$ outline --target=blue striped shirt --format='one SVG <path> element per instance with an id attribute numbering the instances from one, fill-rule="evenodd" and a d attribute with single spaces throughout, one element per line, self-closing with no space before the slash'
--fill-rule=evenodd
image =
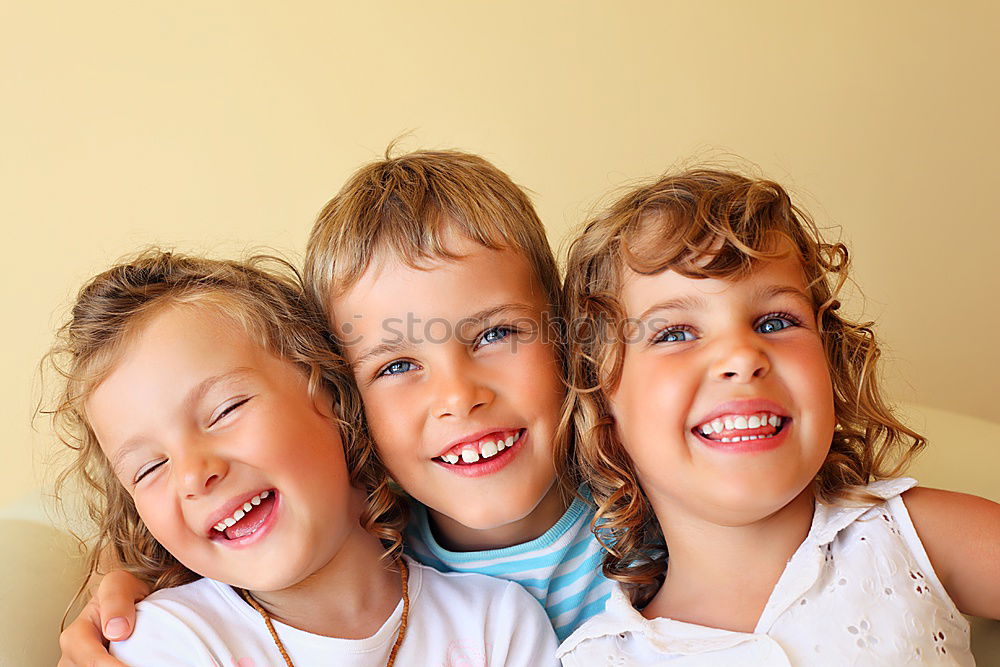
<path id="1" fill-rule="evenodd" d="M 411 521 L 406 531 L 407 553 L 420 562 L 443 572 L 476 572 L 519 583 L 544 606 L 560 642 L 585 621 L 603 610 L 612 590 L 611 582 L 604 577 L 601 570 L 603 549 L 589 529 L 594 508 L 576 497 L 564 514 L 546 533 L 529 542 L 493 550 L 465 552 L 448 551 L 438 543 L 431 532 L 426 509 L 418 503 L 413 503 Z"/>

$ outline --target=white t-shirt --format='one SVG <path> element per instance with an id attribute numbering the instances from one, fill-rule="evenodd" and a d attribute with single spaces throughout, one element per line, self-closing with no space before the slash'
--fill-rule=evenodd
<path id="1" fill-rule="evenodd" d="M 475 574 L 443 574 L 408 559 L 410 608 L 407 629 L 396 660 L 397 667 L 482 667 L 555 665 L 556 639 L 543 609 L 520 585 Z M 205 578 L 183 586 L 158 591 L 138 604 L 135 633 L 126 641 L 111 643 L 111 654 L 129 665 L 153 666 L 242 667 L 279 667 L 285 664 L 260 615 L 228 585 Z M 321 665 L 380 667 L 386 664 L 401 623 L 402 601 L 374 636 L 353 640 L 315 635 L 278 622 L 273 625 L 293 663 L 298 667 Z"/>
<path id="2" fill-rule="evenodd" d="M 441 572 L 475 572 L 519 583 L 545 607 L 558 638 L 562 640 L 587 619 L 603 610 L 612 590 L 612 582 L 604 577 L 601 566 L 604 550 L 589 527 L 594 515 L 589 492 L 584 486 L 580 491 L 585 500 L 576 497 L 560 519 L 541 536 L 521 544 L 479 551 L 451 551 L 440 545 L 432 532 L 426 508 L 418 503 L 413 503 L 410 524 L 405 532 L 407 553 L 422 563 Z"/>
<path id="3" fill-rule="evenodd" d="M 666 664 L 678 667 L 729 665 L 754 666 L 933 665 L 975 665 L 969 646 L 969 626 L 938 580 L 899 494 L 917 484 L 913 479 L 883 480 L 869 485 L 867 491 L 884 501 L 859 507 L 816 504 L 810 532 L 788 562 L 765 607 L 753 633 L 741 633 L 663 618 L 646 619 L 633 608 L 620 587 L 614 590 L 604 613 L 590 619 L 561 644 L 558 653 L 565 667 L 604 665 L 624 667 Z"/>

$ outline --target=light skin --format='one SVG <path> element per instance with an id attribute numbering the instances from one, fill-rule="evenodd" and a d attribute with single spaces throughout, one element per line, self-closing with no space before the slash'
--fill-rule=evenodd
<path id="1" fill-rule="evenodd" d="M 431 261 L 417 270 L 387 258 L 377 258 L 354 287 L 332 300 L 333 323 L 354 366 L 370 428 L 382 458 L 395 480 L 427 508 L 436 537 L 444 547 L 458 551 L 500 548 L 530 541 L 547 532 L 565 511 L 568 504 L 556 488 L 552 447 L 564 391 L 554 345 L 538 332 L 547 306 L 545 292 L 527 261 L 514 250 L 490 250 L 459 236 L 451 236 L 447 247 L 461 258 Z M 100 583 L 95 599 L 60 637 L 63 653 L 59 667 L 82 665 L 117 666 L 101 644 L 102 630 L 111 622 L 125 627 L 114 639 L 124 638 L 132 629 L 135 602 L 149 593 L 145 586 L 126 574 L 113 572 Z M 448 445 L 485 432 L 520 433 L 520 447 L 509 452 L 499 471 L 473 476 L 461 475 L 435 460 Z M 416 326 L 420 342 L 409 340 L 404 345 L 380 346 L 398 339 L 394 332 L 405 331 L 410 314 L 422 323 Z M 433 321 L 426 336 L 423 324 Z"/>
<path id="2" fill-rule="evenodd" d="M 622 297 L 628 316 L 643 322 L 626 346 L 621 382 L 609 395 L 618 431 L 661 526 L 670 551 L 670 565 L 663 586 L 641 613 L 648 618 L 662 617 L 741 632 L 752 632 L 787 561 L 808 534 L 813 512 L 812 482 L 828 452 L 835 424 L 831 380 L 805 278 L 797 259 L 790 253 L 778 260 L 762 262 L 743 280 L 693 279 L 668 270 L 656 275 L 626 274 Z M 905 496 L 917 529 L 950 594 L 963 611 L 997 616 L 998 582 L 995 567 L 1000 539 L 1000 505 L 975 498 L 977 513 L 957 511 L 971 496 L 918 488 Z M 706 437 L 704 426 L 727 416 L 747 418 L 764 413 L 780 417 L 781 428 L 765 426 L 757 432 L 767 437 L 733 443 L 720 441 L 736 432 L 727 428 Z M 961 539 L 945 548 L 944 515 L 981 535 L 976 547 Z M 971 562 L 981 591 L 972 585 L 973 576 L 961 571 L 956 551 Z"/>
<path id="3" fill-rule="evenodd" d="M 547 308 L 545 293 L 526 260 L 514 250 L 492 250 L 455 235 L 449 241 L 449 249 L 461 257 L 453 260 L 428 260 L 426 267 L 412 268 L 392 258 L 376 259 L 354 287 L 332 299 L 333 323 L 354 369 L 365 407 L 368 424 L 382 458 L 394 479 L 410 494 L 427 507 L 438 539 L 448 548 L 464 551 L 503 547 L 532 540 L 550 528 L 567 508 L 555 486 L 552 447 L 563 392 L 554 345 L 540 334 Z M 441 452 L 475 448 L 472 442 L 514 437 L 518 444 L 495 458 L 500 469 L 467 475 L 468 468 L 441 461 Z M 487 466 L 485 457 L 477 465 Z"/>
<path id="4" fill-rule="evenodd" d="M 239 327 L 206 306 L 169 307 L 151 317 L 86 403 L 87 413 L 102 448 L 149 531 L 169 552 L 194 572 L 250 591 L 275 619 L 315 634 L 348 638 L 371 637 L 390 615 L 400 599 L 399 573 L 375 566 L 383 550 L 377 539 L 359 525 L 364 494 L 351 485 L 329 394 L 310 396 L 305 375 L 297 366 L 275 357 L 255 344 Z M 252 534 L 234 540 L 212 527 L 236 508 L 265 489 L 270 493 L 259 506 L 261 514 L 270 502 L 270 511 Z"/>

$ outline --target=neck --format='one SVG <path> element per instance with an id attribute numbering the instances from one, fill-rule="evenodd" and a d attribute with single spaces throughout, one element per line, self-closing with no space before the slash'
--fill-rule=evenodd
<path id="1" fill-rule="evenodd" d="M 531 541 L 539 537 L 549 530 L 565 512 L 569 504 L 557 486 L 554 482 L 547 492 L 533 509 L 526 515 L 503 525 L 481 529 L 468 527 L 441 513 L 428 507 L 428 513 L 433 533 L 439 544 L 452 551 L 479 551 L 503 548 Z"/>
<path id="2" fill-rule="evenodd" d="M 662 499 L 650 498 L 669 550 L 669 564 L 663 586 L 642 613 L 647 618 L 665 617 L 706 626 L 742 632 L 753 632 L 768 600 L 788 561 L 807 535 L 811 524 L 814 506 L 812 489 L 808 488 L 774 514 L 749 524 L 737 526 L 720 525 L 681 510 Z"/>
<path id="3" fill-rule="evenodd" d="M 372 636 L 387 620 L 401 599 L 400 576 L 398 566 L 380 561 L 383 550 L 381 542 L 359 526 L 333 558 L 319 569 L 293 586 L 275 591 L 251 591 L 251 593 L 274 620 L 313 634 L 348 639 L 359 639 Z"/>

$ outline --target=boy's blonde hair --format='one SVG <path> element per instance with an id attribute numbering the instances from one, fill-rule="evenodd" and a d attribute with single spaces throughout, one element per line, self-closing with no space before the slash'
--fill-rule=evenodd
<path id="1" fill-rule="evenodd" d="M 324 321 L 303 290 L 298 274 L 286 261 L 259 255 L 243 263 L 213 260 L 149 250 L 94 277 L 79 292 L 69 320 L 61 328 L 49 359 L 65 381 L 51 416 L 59 439 L 74 452 L 72 462 L 59 478 L 59 489 L 74 476 L 84 481 L 86 508 L 96 527 L 96 539 L 89 545 L 87 582 L 98 572 L 101 555 L 109 548 L 124 569 L 156 588 L 176 586 L 198 578 L 158 544 L 142 523 L 131 497 L 116 477 L 89 422 L 85 404 L 98 385 L 111 373 L 130 343 L 152 316 L 170 307 L 208 308 L 231 320 L 267 352 L 298 367 L 307 378 L 310 395 L 326 390 L 332 398 L 338 415 L 350 481 L 369 495 L 360 523 L 385 544 L 389 559 L 399 556 L 406 509 L 393 498 L 374 498 L 372 493 L 386 477 L 359 428 L 363 420 L 362 405 L 349 368 L 331 346 Z"/>
<path id="2" fill-rule="evenodd" d="M 561 296 L 558 269 L 543 226 L 526 194 L 503 172 L 480 156 L 457 151 L 418 151 L 390 158 L 390 145 L 384 158 L 360 168 L 326 205 L 318 217 L 308 241 L 304 273 L 309 292 L 329 317 L 329 299 L 355 285 L 374 258 L 395 257 L 414 268 L 419 268 L 429 260 L 457 258 L 447 247 L 447 232 L 454 230 L 490 249 L 513 249 L 523 254 L 534 271 L 555 316 L 561 312 Z"/>
<path id="3" fill-rule="evenodd" d="M 897 474 L 924 442 L 922 437 L 896 420 L 880 389 L 876 365 L 880 355 L 871 324 L 854 322 L 838 313 L 837 294 L 847 278 L 849 259 L 845 245 L 825 243 L 810 216 L 793 204 L 787 192 L 777 183 L 720 170 L 697 169 L 667 176 L 626 193 L 603 214 L 589 222 L 570 248 L 565 285 L 568 320 L 571 324 L 568 355 L 572 399 L 563 423 L 576 431 L 575 451 L 563 452 L 578 461 L 578 474 L 590 485 L 598 510 L 594 521 L 595 533 L 608 549 L 604 564 L 605 575 L 627 584 L 636 605 L 646 604 L 666 567 L 666 548 L 655 517 L 641 488 L 631 462 L 618 438 L 608 398 L 620 382 L 625 346 L 626 315 L 620 297 L 627 270 L 652 276 L 669 269 L 691 278 L 741 279 L 759 262 L 783 256 L 789 242 L 801 261 L 815 310 L 832 380 L 837 424 L 828 455 L 814 482 L 818 497 L 824 502 L 861 497 L 860 487 L 873 480 Z M 572 442 L 564 439 L 561 444 L 572 450 Z"/>

